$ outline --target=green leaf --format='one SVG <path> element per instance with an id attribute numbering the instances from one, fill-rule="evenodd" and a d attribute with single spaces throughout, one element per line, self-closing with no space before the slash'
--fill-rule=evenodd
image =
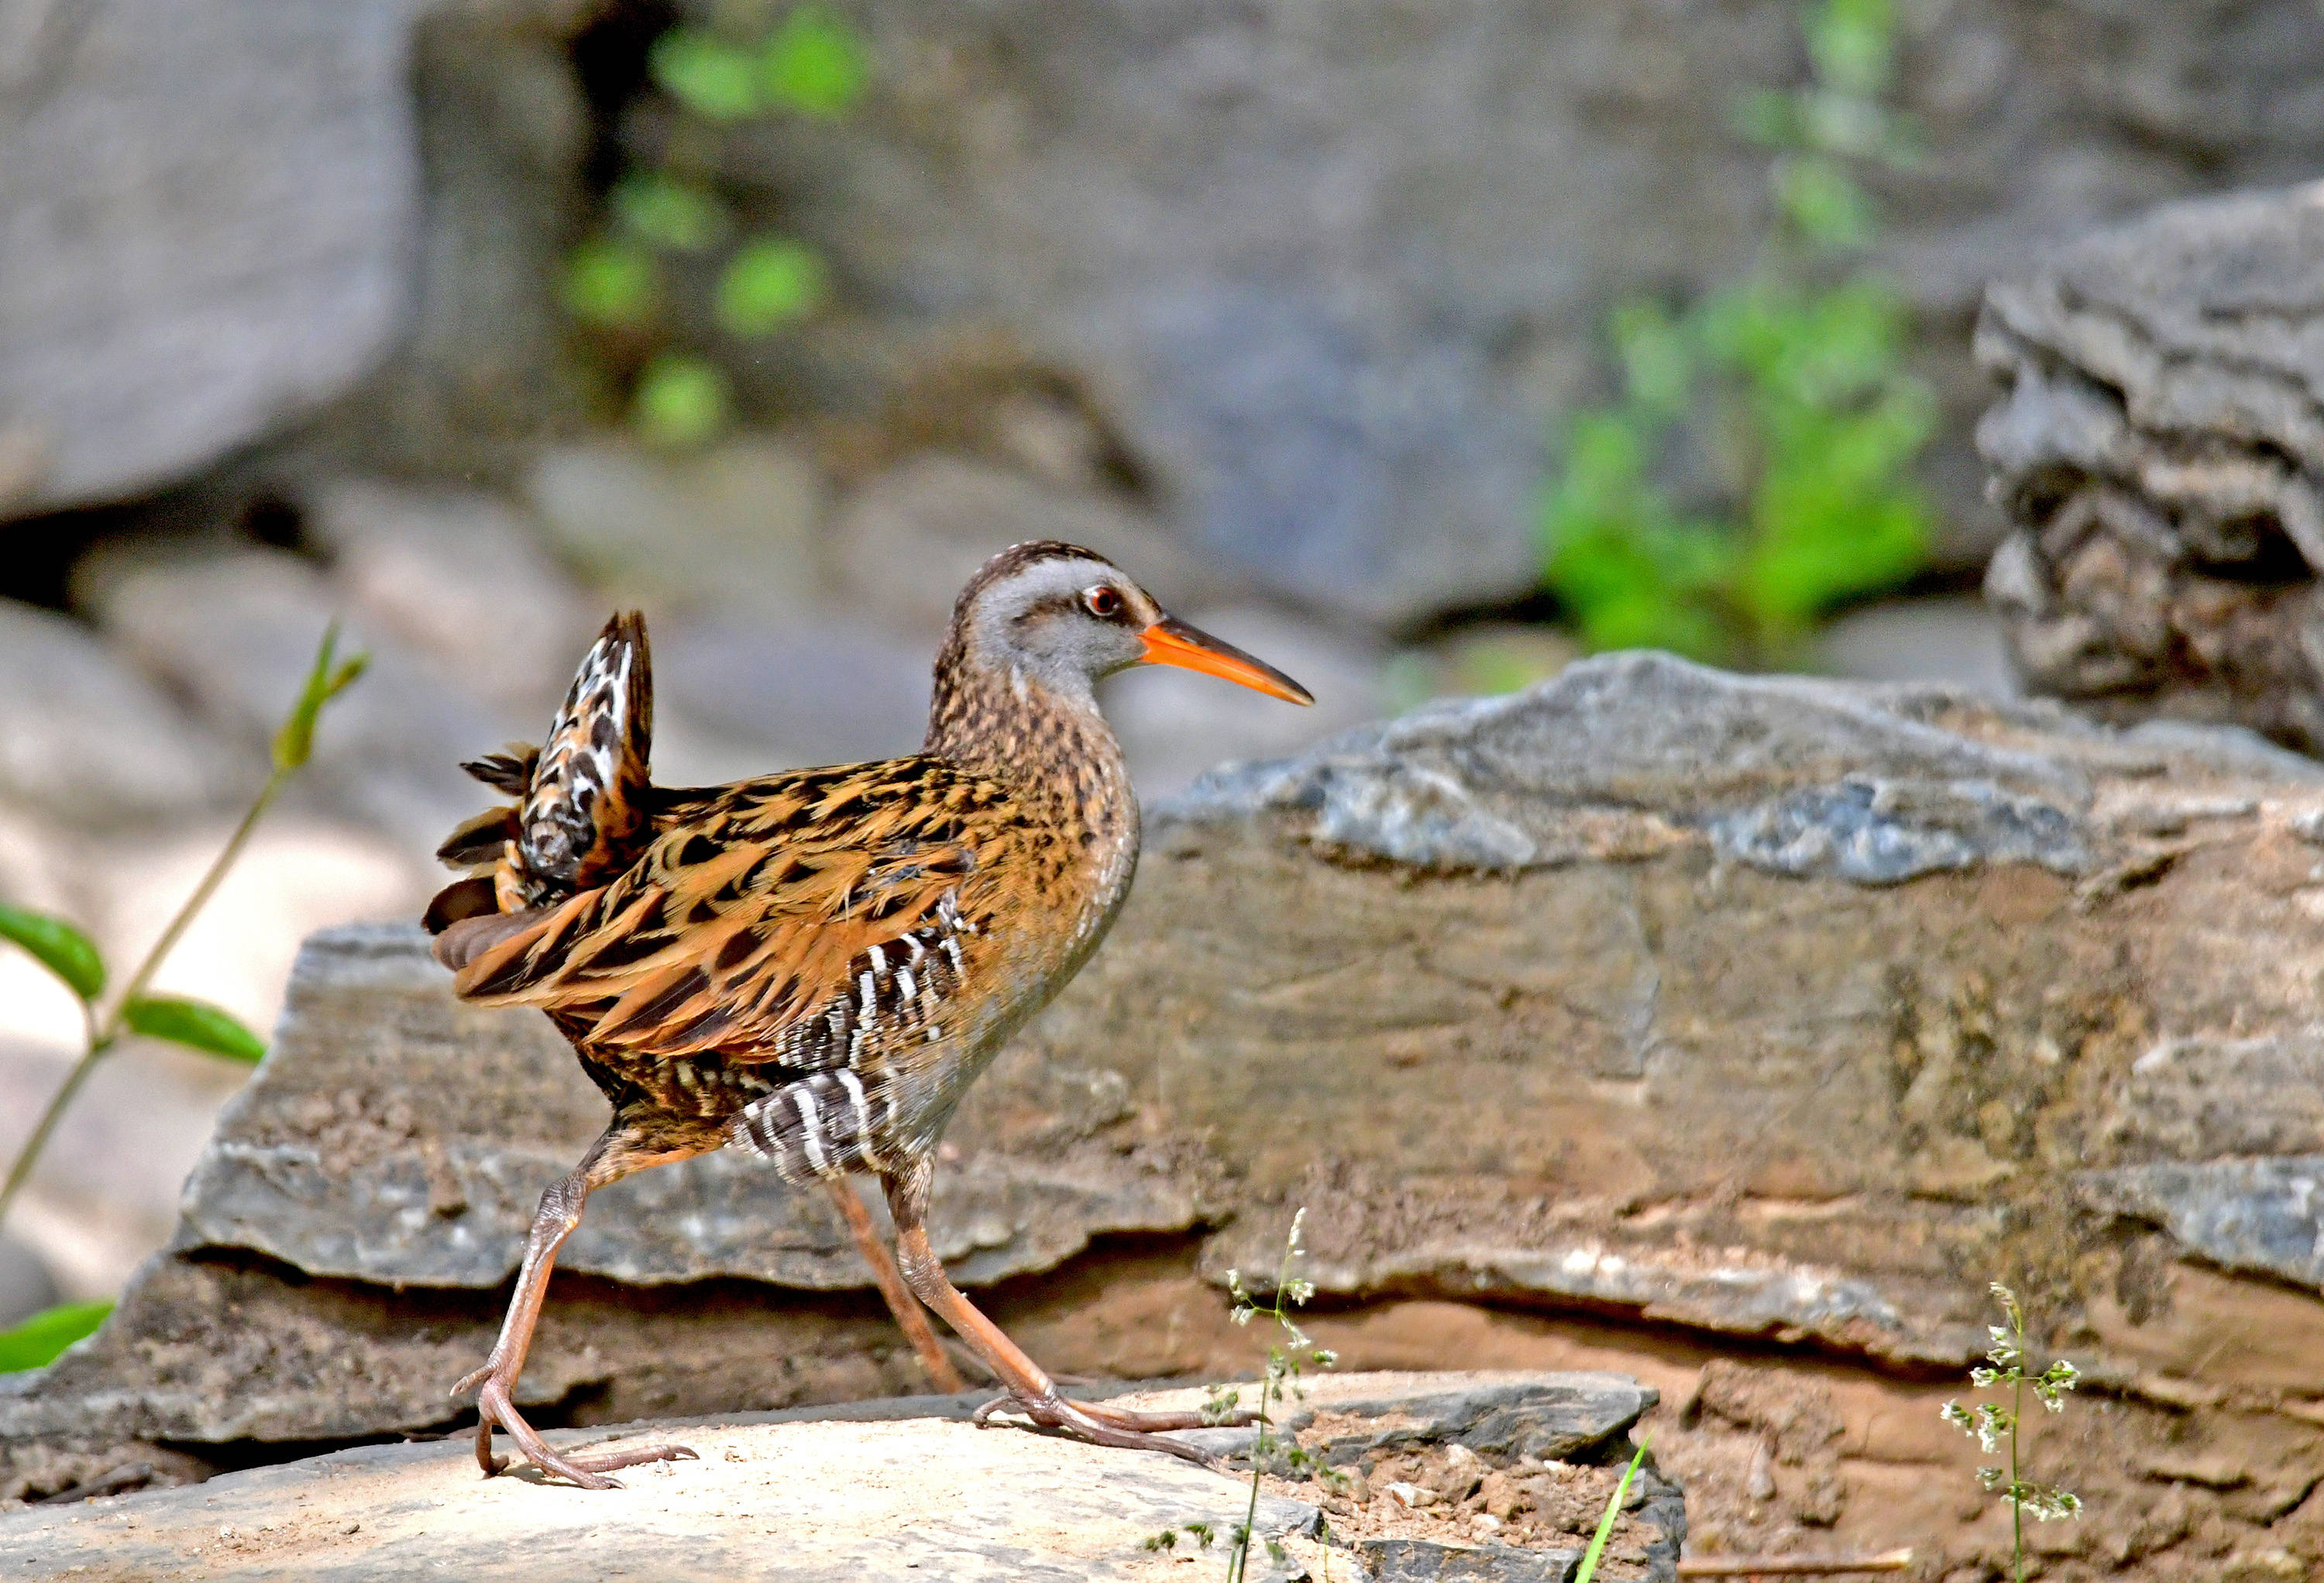
<path id="1" fill-rule="evenodd" d="M 1565 473 L 1548 496 L 1542 525 L 1550 552 L 1545 579 L 1573 617 L 1585 644 L 1594 650 L 1655 646 L 1711 662 L 1729 658 L 1733 643 L 1720 599 L 1739 560 L 1736 536 L 1713 523 L 1682 518 L 1646 474 L 1667 423 L 1661 416 L 1633 407 L 1588 411 L 1577 417 L 1570 433 Z"/>
<path id="2" fill-rule="evenodd" d="M 337 659 L 337 623 L 327 625 L 302 691 L 272 741 L 272 762 L 277 773 L 287 773 L 301 767 L 311 758 L 315 725 L 322 708 L 360 676 L 368 664 L 368 654 L 358 653 L 343 662 Z"/>
<path id="3" fill-rule="evenodd" d="M 857 36 L 842 18 L 818 5 L 805 5 L 794 11 L 765 43 L 762 60 L 762 84 L 769 97 L 807 114 L 834 118 L 844 114 L 859 99 L 869 76 L 865 53 Z"/>
<path id="4" fill-rule="evenodd" d="M 614 187 L 609 199 L 613 213 L 624 227 L 647 242 L 679 252 L 702 252 L 724 241 L 731 229 L 731 219 L 721 199 L 705 189 L 664 173 L 649 171 L 626 175 Z"/>
<path id="5" fill-rule="evenodd" d="M 678 26 L 661 35 L 649 51 L 648 66 L 652 80 L 691 112 L 712 122 L 733 122 L 751 116 L 764 107 L 760 90 L 760 64 L 750 51 L 697 28 Z"/>
<path id="6" fill-rule="evenodd" d="M 650 443 L 671 449 L 691 449 L 706 443 L 724 429 L 729 414 L 728 380 L 715 366 L 696 356 L 667 353 L 648 365 L 633 398 L 632 419 L 642 436 Z"/>
<path id="7" fill-rule="evenodd" d="M 744 246 L 730 263 L 718 282 L 715 308 L 718 320 L 731 333 L 744 337 L 766 335 L 812 311 L 825 296 L 826 278 L 822 260 L 814 251 L 794 241 L 763 237 Z"/>
<path id="8" fill-rule="evenodd" d="M 46 1366 L 72 1344 L 94 1333 L 115 1306 L 110 1301 L 62 1304 L 40 1311 L 7 1331 L 0 1331 L 0 1375 Z"/>
<path id="9" fill-rule="evenodd" d="M 1773 177 L 1777 195 L 1788 219 L 1806 240 L 1820 247 L 1840 249 L 1862 246 L 1871 239 L 1876 226 L 1871 202 L 1852 177 L 1832 158 L 1812 155 L 1778 160 Z"/>
<path id="10" fill-rule="evenodd" d="M 1806 42 L 1818 82 L 1826 88 L 1868 98 L 1886 90 L 1892 79 L 1895 50 L 1895 22 L 1891 0 L 1827 0 L 1803 17 Z"/>
<path id="11" fill-rule="evenodd" d="M 1641 1467 L 1651 1440 L 1642 1442 L 1621 1477 L 1617 1488 L 1606 1507 L 1597 1529 L 1574 1575 L 1574 1583 L 1591 1583 L 1615 1523 L 1625 1502 L 1629 1486 Z"/>
<path id="12" fill-rule="evenodd" d="M 582 243 L 567 256 L 558 294 L 567 310 L 584 321 L 609 328 L 634 327 L 648 319 L 658 295 L 654 261 L 646 249 L 633 243 L 600 238 Z"/>
<path id="13" fill-rule="evenodd" d="M 94 943 L 75 926 L 49 915 L 29 912 L 0 903 L 0 937 L 22 948 L 60 978 L 84 1002 L 93 1003 L 103 991 L 106 977 L 103 961 Z"/>
<path id="14" fill-rule="evenodd" d="M 143 1036 L 165 1040 L 203 1051 L 254 1065 L 263 1058 L 267 1047 L 252 1031 L 227 1012 L 206 1003 L 179 997 L 155 996 L 132 999 L 124 1010 L 127 1027 Z"/>

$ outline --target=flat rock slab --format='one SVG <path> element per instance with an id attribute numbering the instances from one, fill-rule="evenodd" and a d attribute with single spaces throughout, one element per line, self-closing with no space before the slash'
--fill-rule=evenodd
<path id="1" fill-rule="evenodd" d="M 94 1504 L 23 1511 L 0 1521 L 0 1572 L 12 1578 L 271 1579 L 534 1578 L 545 1575 L 682 1580 L 779 1577 L 790 1583 L 935 1579 L 1121 1579 L 1176 1577 L 1177 1553 L 1148 1548 L 1150 1537 L 1200 1523 L 1222 1535 L 1244 1517 L 1247 1484 L 1164 1456 L 1089 1448 L 1056 1437 L 969 1425 L 963 1400 L 922 1398 L 816 1414 L 790 1413 L 551 1434 L 563 1446 L 676 1439 L 699 1458 L 629 1470 L 622 1491 L 587 1492 L 519 1477 L 480 1479 L 466 1440 L 365 1447 Z M 1310 1389 L 1304 1412 L 1329 1412 L 1348 1439 L 1351 1421 L 1378 1420 L 1381 1444 L 1500 1435 L 1521 1421 L 1608 1450 L 1655 1394 L 1615 1375 L 1370 1375 L 1321 1378 Z M 1570 1576 L 1571 1554 L 1406 1540 L 1392 1544 L 1400 1575 L 1513 1580 Z M 1285 1560 L 1254 1555 L 1253 1579 L 1323 1576 L 1318 1504 L 1270 1493 L 1259 1498 L 1255 1532 L 1284 1548 Z M 1674 1503 L 1655 1515 L 1663 1525 L 1639 1575 L 1671 1577 L 1684 1520 Z M 1343 1549 L 1331 1559 L 1337 1576 L 1352 1575 L 1354 1557 Z M 1199 1391 L 1139 1400 L 1198 1402 Z"/>

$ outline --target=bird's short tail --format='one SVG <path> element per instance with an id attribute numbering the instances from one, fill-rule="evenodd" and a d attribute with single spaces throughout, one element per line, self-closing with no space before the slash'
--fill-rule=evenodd
<path id="1" fill-rule="evenodd" d="M 652 698 L 650 651 L 643 617 L 633 611 L 613 617 L 582 662 L 567 698 L 538 757 L 521 808 L 517 844 L 532 904 L 595 886 L 631 864 L 647 823 L 646 796 L 650 783 Z"/>
<path id="2" fill-rule="evenodd" d="M 542 747 L 517 745 L 462 766 L 473 776 L 521 800 L 463 823 L 438 850 L 438 858 L 454 866 L 484 870 L 439 893 L 427 912 L 426 925 L 438 935 L 466 919 L 544 906 L 600 884 L 632 863 L 648 834 L 652 694 L 650 652 L 643 617 L 635 612 L 613 616 L 585 657 Z"/>

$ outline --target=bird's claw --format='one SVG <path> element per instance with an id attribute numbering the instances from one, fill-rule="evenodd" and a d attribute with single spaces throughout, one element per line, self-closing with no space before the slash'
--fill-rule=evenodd
<path id="1" fill-rule="evenodd" d="M 495 1427 L 507 1433 L 530 1462 L 544 1475 L 559 1478 L 587 1490 L 617 1490 L 624 1487 L 621 1481 L 606 1477 L 612 1470 L 654 1462 L 699 1459 L 699 1454 L 684 1445 L 652 1445 L 592 1455 L 564 1456 L 552 1449 L 514 1408 L 508 1383 L 488 1368 L 463 1381 L 454 1393 L 462 1393 L 481 1380 L 475 1456 L 486 1478 L 506 1472 L 511 1460 L 493 1452 L 491 1442 Z"/>

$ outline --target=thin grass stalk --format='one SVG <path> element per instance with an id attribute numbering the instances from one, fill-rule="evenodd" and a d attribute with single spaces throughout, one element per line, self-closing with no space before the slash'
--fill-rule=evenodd
<path id="1" fill-rule="evenodd" d="M 43 1111 L 32 1132 L 19 1150 L 0 1189 L 0 1224 L 4 1221 L 63 1115 L 102 1057 L 117 1045 L 126 1008 L 142 995 L 198 912 L 208 903 L 294 769 L 278 768 L 272 772 L 224 847 L 112 1003 L 111 1008 L 100 1024 L 92 1007 L 82 1002 L 86 1048 Z"/>

